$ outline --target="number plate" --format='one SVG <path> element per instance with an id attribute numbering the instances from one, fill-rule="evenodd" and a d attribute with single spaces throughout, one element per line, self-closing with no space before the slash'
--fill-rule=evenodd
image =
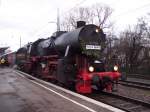
<path id="1" fill-rule="evenodd" d="M 101 46 L 97 45 L 86 45 L 86 49 L 92 49 L 101 50 Z"/>

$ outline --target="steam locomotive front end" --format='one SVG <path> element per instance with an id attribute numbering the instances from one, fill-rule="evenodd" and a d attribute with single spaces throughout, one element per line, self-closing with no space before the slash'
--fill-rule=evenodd
<path id="1" fill-rule="evenodd" d="M 106 89 L 106 90 L 110 91 L 113 89 L 113 85 L 115 81 L 116 82 L 120 76 L 120 74 L 118 71 L 118 66 L 116 65 L 114 66 L 114 70 L 110 71 L 106 71 L 105 65 L 103 61 L 101 59 L 103 58 L 105 46 L 105 35 L 101 29 L 97 26 L 93 25 L 86 25 L 81 31 L 79 35 L 79 40 L 81 48 L 81 54 L 77 56 L 76 60 L 77 62 L 79 72 L 78 74 L 76 86 L 76 90 L 80 93 L 90 93 L 92 92 L 92 88 L 94 87 L 97 89 L 102 90 Z"/>

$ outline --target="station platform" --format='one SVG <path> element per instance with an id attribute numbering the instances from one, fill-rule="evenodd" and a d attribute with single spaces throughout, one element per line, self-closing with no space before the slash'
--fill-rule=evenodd
<path id="1" fill-rule="evenodd" d="M 95 104 L 82 99 L 83 98 L 76 97 L 72 95 L 66 93 L 61 90 L 55 89 L 54 87 L 46 86 L 38 86 L 42 84 L 38 84 L 32 82 L 34 81 L 32 78 L 32 80 L 20 75 L 13 70 L 14 69 L 6 68 L 0 68 L 0 112 L 110 112 L 114 111 L 119 112 L 123 112 L 123 111 L 112 107 L 108 105 L 106 105 L 102 103 L 102 106 L 98 105 Z M 47 88 L 49 89 L 44 89 Z"/>

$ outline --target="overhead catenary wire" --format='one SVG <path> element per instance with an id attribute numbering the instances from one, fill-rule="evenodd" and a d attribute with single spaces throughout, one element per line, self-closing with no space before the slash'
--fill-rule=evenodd
<path id="1" fill-rule="evenodd" d="M 147 4 L 146 4 L 142 6 L 132 9 L 126 11 L 119 14 L 115 16 L 115 18 L 120 17 L 123 15 L 124 15 L 135 12 L 136 11 L 140 10 L 149 6 L 150 6 L 150 3 L 149 3 Z"/>
<path id="2" fill-rule="evenodd" d="M 68 13 L 75 8 L 80 6 L 88 0 L 81 0 L 81 1 L 77 3 L 71 8 L 64 12 L 62 12 L 64 13 L 60 15 L 62 15 Z M 115 2 L 111 2 L 110 5 L 113 4 L 117 3 Z M 46 26 L 45 24 L 43 28 L 42 26 L 42 29 Z M 48 21 L 47 25 L 49 23 Z M 118 1 L 119 0 L 117 0 L 117 1 Z"/>
<path id="3" fill-rule="evenodd" d="M 81 0 L 80 2 L 75 4 L 73 7 L 63 13 L 68 13 L 75 8 L 86 2 L 88 0 Z"/>
<path id="4" fill-rule="evenodd" d="M 73 7 L 63 13 L 68 13 L 69 12 L 75 8 L 80 6 L 88 0 L 81 0 L 81 1 L 73 6 Z M 117 2 L 113 2 L 109 3 L 109 5 L 113 5 L 118 2 L 121 2 L 118 0 L 115 1 Z M 98 2 L 93 2 L 96 3 Z M 90 0 L 90 1 L 91 1 L 92 0 Z"/>
<path id="5" fill-rule="evenodd" d="M 83 0 L 79 2 L 80 3 L 75 4 L 75 6 L 68 10 L 70 11 L 75 8 L 87 1 L 88 0 Z"/>
<path id="6" fill-rule="evenodd" d="M 75 8 L 76 7 L 82 4 L 88 0 L 81 0 L 80 2 L 76 3 L 73 7 L 68 10 L 64 12 L 65 14 L 69 12 Z M 50 23 L 48 21 L 47 24 L 43 26 L 42 27 L 43 30 L 45 27 L 46 26 L 48 26 L 46 25 Z M 38 28 L 38 33 L 39 31 L 40 30 L 41 32 L 41 29 L 39 29 Z M 36 33 L 33 35 L 37 34 L 37 31 Z M 38 34 L 38 35 L 42 35 L 40 34 L 42 33 Z M 58 8 L 57 9 L 58 11 Z M 61 13 L 61 15 L 62 15 L 62 14 Z M 57 14 L 57 16 L 58 16 L 58 15 Z M 57 19 L 58 19 L 58 18 L 57 17 Z"/>
<path id="7" fill-rule="evenodd" d="M 142 6 L 132 9 L 126 11 L 119 14 L 114 17 L 115 18 L 117 18 L 118 20 L 118 18 L 123 16 L 124 15 L 131 13 L 134 13 L 132 12 L 137 11 L 146 7 L 150 6 L 150 3 L 146 4 Z M 64 12 L 62 12 L 64 13 L 60 15 L 63 15 L 65 14 L 68 13 L 75 8 L 80 6 L 88 0 L 81 0 L 80 2 L 76 3 L 73 7 L 68 10 Z M 112 5 L 120 1 L 117 0 L 116 2 L 112 2 L 108 5 Z M 48 24 L 48 23 L 47 22 L 47 24 Z M 44 27 L 45 27 L 45 26 L 44 25 Z"/>

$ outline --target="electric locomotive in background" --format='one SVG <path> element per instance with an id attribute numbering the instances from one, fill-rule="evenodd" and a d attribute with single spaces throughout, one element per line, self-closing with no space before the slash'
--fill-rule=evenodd
<path id="1" fill-rule="evenodd" d="M 110 71 L 106 71 L 105 65 L 103 62 L 104 55 L 103 51 L 104 51 L 106 45 L 105 44 L 106 37 L 102 30 L 97 26 L 93 24 L 85 25 L 85 22 L 81 21 L 80 21 L 78 22 L 77 23 L 77 27 L 75 30 L 68 32 L 64 31 L 60 31 L 55 33 L 50 37 L 46 39 L 40 39 L 21 48 L 16 52 L 16 57 L 17 63 L 21 71 L 22 70 L 23 71 L 44 79 L 48 79 L 59 82 L 60 83 L 66 86 L 75 88 L 77 92 L 82 93 L 91 93 L 92 91 L 92 86 L 96 86 L 98 90 L 103 90 L 105 89 L 111 91 L 113 86 L 114 82 L 118 80 L 120 76 L 120 74 L 118 71 L 118 66 L 114 64 L 114 69 Z"/>
<path id="2" fill-rule="evenodd" d="M 8 52 L 10 53 L 6 53 L 0 56 L 0 65 L 1 67 L 5 67 L 8 66 L 6 67 L 11 66 L 15 65 L 15 60 L 16 56 L 15 52 Z"/>

